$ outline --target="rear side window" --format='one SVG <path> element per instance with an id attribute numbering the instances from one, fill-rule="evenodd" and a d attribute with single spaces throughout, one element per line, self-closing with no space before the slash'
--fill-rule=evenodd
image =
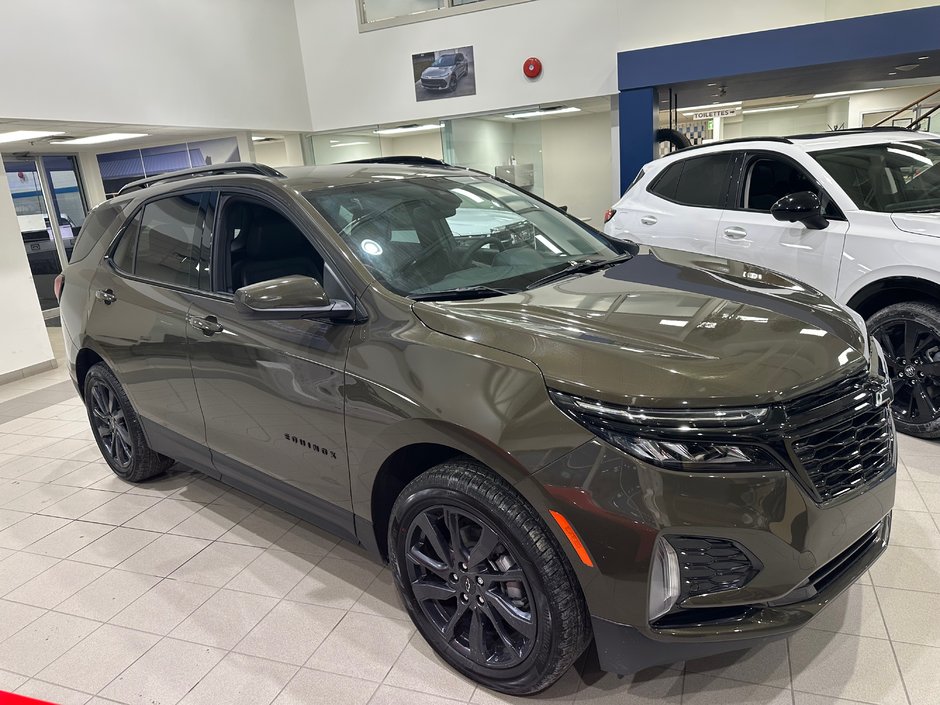
<path id="1" fill-rule="evenodd" d="M 197 286 L 202 265 L 202 234 L 205 216 L 205 204 L 209 194 L 199 193 L 186 193 L 149 202 L 135 216 L 128 225 L 112 255 L 112 261 L 117 268 L 133 275 L 159 283 L 187 288 Z"/>
<path id="2" fill-rule="evenodd" d="M 710 208 L 721 208 L 728 181 L 729 170 L 732 154 L 727 152 L 686 159 L 667 167 L 650 189 L 652 193 L 683 205 Z"/>
<path id="3" fill-rule="evenodd" d="M 82 226 L 76 242 L 72 251 L 70 261 L 77 262 L 85 258 L 92 250 L 112 224 L 120 213 L 121 209 L 119 205 L 106 202 L 95 208 L 86 218 Z"/>

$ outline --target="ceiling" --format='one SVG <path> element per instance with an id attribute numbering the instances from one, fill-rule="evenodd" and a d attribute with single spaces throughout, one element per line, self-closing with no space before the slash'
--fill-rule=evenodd
<path id="1" fill-rule="evenodd" d="M 742 100 L 802 96 L 846 90 L 936 83 L 940 73 L 940 50 L 933 52 L 902 55 L 860 61 L 844 62 L 807 67 L 797 70 L 791 69 L 726 77 L 716 77 L 708 80 L 660 86 L 660 100 L 663 107 L 668 107 L 668 92 L 670 88 L 678 99 L 678 108 Z"/>

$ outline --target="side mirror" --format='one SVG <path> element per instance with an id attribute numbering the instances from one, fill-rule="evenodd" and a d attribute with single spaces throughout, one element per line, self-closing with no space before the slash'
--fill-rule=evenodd
<path id="1" fill-rule="evenodd" d="M 339 300 L 332 301 L 317 280 L 306 276 L 293 275 L 244 286 L 234 292 L 235 309 L 243 315 L 258 320 L 283 320 L 313 318 L 345 318 L 352 314 L 353 308 L 348 302 Z"/>
<path id="2" fill-rule="evenodd" d="M 771 213 L 776 220 L 787 222 L 801 222 L 807 229 L 823 229 L 827 227 L 829 222 L 822 213 L 822 206 L 818 195 L 809 191 L 801 191 L 780 198 L 771 208 Z"/>

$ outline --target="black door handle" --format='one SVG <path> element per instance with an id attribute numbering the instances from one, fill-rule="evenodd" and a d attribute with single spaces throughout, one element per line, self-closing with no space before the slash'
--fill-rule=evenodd
<path id="1" fill-rule="evenodd" d="M 205 336 L 210 336 L 223 331 L 223 327 L 218 321 L 215 316 L 209 316 L 202 318 L 191 316 L 187 316 L 187 322 L 193 327 L 202 332 Z"/>
<path id="2" fill-rule="evenodd" d="M 109 305 L 117 300 L 116 296 L 111 289 L 104 290 L 100 289 L 95 292 L 95 298 L 100 301 L 101 301 L 107 305 Z"/>

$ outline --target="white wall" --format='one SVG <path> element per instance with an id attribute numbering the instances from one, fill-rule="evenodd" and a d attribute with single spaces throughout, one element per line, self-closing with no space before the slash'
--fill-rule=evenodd
<path id="1" fill-rule="evenodd" d="M 354 0 L 294 0 L 314 129 L 322 130 L 487 112 L 512 107 L 616 94 L 616 53 L 620 51 L 850 17 L 934 5 L 930 0 L 793 0 L 755 3 L 733 0 L 651 2 L 636 0 L 541 0 L 359 34 Z M 411 54 L 473 44 L 475 50 L 477 95 L 420 102 L 414 96 Z M 521 70 L 524 59 L 533 55 L 542 59 L 545 69 L 542 77 L 534 82 L 525 79 Z"/>
<path id="2" fill-rule="evenodd" d="M 570 214 L 580 217 L 591 217 L 590 224 L 597 228 L 603 228 L 603 213 L 612 205 L 610 181 L 611 165 L 610 114 L 605 112 L 542 120 L 542 156 L 545 199 L 560 205 L 568 205 Z"/>
<path id="3" fill-rule="evenodd" d="M 267 142 L 254 142 L 254 161 L 274 167 L 291 166 L 288 159 L 286 143 L 282 140 Z"/>
<path id="4" fill-rule="evenodd" d="M 12 199 L 6 179 L 0 179 L 0 298 L 3 302 L 2 329 L 0 336 L 0 376 L 53 360 L 53 354 L 36 294 Z"/>
<path id="5" fill-rule="evenodd" d="M 116 0 L 46 0 L 31 2 L 5 0 L 2 4 L 3 37 L 0 52 L 0 117 L 202 127 L 307 130 L 311 125 L 295 15 L 291 0 L 162 0 L 155 2 Z M 321 4 L 341 4 L 339 0 Z"/>
<path id="6" fill-rule="evenodd" d="M 435 131 L 395 137 L 381 137 L 381 151 L 383 156 L 423 156 L 438 159 L 443 159 L 441 132 Z"/>
<path id="7" fill-rule="evenodd" d="M 931 85 L 929 86 L 917 86 L 909 88 L 887 90 L 853 95 L 849 97 L 848 116 L 848 127 L 859 127 L 863 125 L 863 118 L 866 113 L 874 113 L 888 111 L 893 112 L 935 90 L 939 86 Z M 936 105 L 940 93 L 927 101 L 927 105 Z"/>

